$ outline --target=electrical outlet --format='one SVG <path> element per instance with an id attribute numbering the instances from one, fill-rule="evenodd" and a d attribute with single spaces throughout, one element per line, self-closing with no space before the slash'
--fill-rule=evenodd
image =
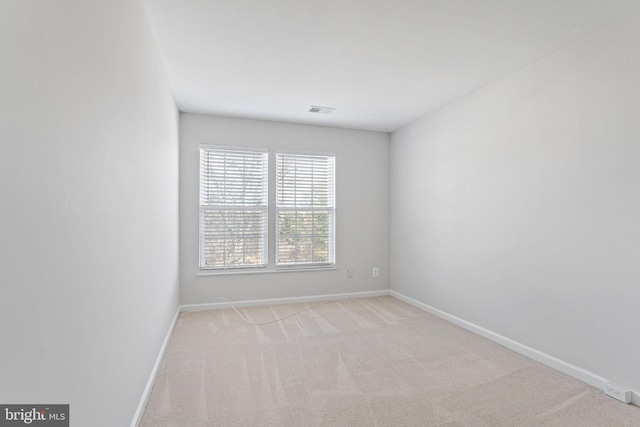
<path id="1" fill-rule="evenodd" d="M 372 271 L 373 278 L 374 277 L 379 277 L 379 269 L 378 267 L 374 267 Z"/>
<path id="2" fill-rule="evenodd" d="M 614 398 L 624 403 L 631 403 L 631 390 L 625 388 L 617 384 L 611 382 L 607 382 L 604 387 L 604 393 L 609 396 Z"/>
<path id="3" fill-rule="evenodd" d="M 353 270 L 351 269 L 347 269 L 347 278 L 353 278 Z"/>

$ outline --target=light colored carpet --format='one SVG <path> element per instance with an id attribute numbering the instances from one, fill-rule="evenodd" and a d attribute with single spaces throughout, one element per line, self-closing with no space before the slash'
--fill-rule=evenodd
<path id="1" fill-rule="evenodd" d="M 249 326 L 230 309 L 185 313 L 180 315 L 140 426 L 503 426 L 640 426 L 640 408 L 615 401 L 594 388 L 391 297 L 334 301 L 278 323 L 262 326 Z M 238 309 L 242 314 L 256 322 L 282 317 L 314 304 L 295 304 Z"/>

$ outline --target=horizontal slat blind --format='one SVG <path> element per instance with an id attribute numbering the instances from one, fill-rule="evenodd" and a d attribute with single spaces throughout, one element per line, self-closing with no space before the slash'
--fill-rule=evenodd
<path id="1" fill-rule="evenodd" d="M 268 155 L 266 151 L 251 151 L 242 149 L 201 147 L 200 154 L 200 269 L 211 269 L 253 267 L 263 267 L 267 265 L 268 207 Z"/>
<path id="2" fill-rule="evenodd" d="M 331 265 L 335 263 L 335 156 L 320 155 L 276 153 L 276 205 L 277 225 L 276 262 L 278 266 L 298 266 Z"/>

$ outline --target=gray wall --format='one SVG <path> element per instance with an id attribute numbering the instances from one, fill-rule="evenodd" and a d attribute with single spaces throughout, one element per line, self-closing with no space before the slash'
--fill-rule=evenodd
<path id="1" fill-rule="evenodd" d="M 70 403 L 72 426 L 124 426 L 130 423 L 179 302 L 178 271 L 178 115 L 140 1 L 89 2 L 76 0 L 46 1 L 3 1 L 0 17 L 0 197 L 2 217 L 0 233 L 0 403 Z"/>
<path id="2" fill-rule="evenodd" d="M 599 375 L 640 390 L 638 306 L 640 302 L 640 107 L 640 19 L 637 15 L 560 50 L 391 134 L 391 289 Z"/>
<path id="3" fill-rule="evenodd" d="M 388 188 L 389 134 L 370 132 L 229 118 L 181 113 L 180 120 L 180 256 L 182 304 L 205 304 L 220 296 L 233 300 L 247 300 L 309 296 L 338 293 L 383 290 L 389 287 L 388 249 L 389 245 L 389 192 Z M 230 274 L 214 276 L 198 276 L 198 233 L 199 147 L 201 143 L 225 145 L 266 147 L 270 149 L 290 149 L 306 151 L 332 152 L 336 153 L 336 270 L 320 271 L 259 273 L 255 274 Z M 380 267 L 380 277 L 372 277 L 372 267 Z M 346 268 L 354 269 L 354 278 L 347 278 Z M 271 226 L 271 237 L 275 232 Z"/>

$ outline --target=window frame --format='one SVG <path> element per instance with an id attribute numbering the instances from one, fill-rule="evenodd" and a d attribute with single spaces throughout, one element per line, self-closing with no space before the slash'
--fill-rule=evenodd
<path id="1" fill-rule="evenodd" d="M 198 210 L 199 214 L 198 225 L 199 263 L 199 272 L 209 274 L 230 271 L 244 271 L 249 270 L 256 271 L 265 270 L 269 264 L 269 211 L 270 207 L 269 198 L 269 172 L 270 174 L 269 162 L 270 154 L 268 149 L 260 147 L 246 147 L 226 145 L 200 144 L 199 149 L 199 205 Z M 203 152 L 207 151 L 232 152 L 244 152 L 263 155 L 263 162 L 262 167 L 263 205 L 259 206 L 231 205 L 219 204 L 221 205 L 207 205 L 203 204 Z M 207 267 L 205 259 L 206 255 L 205 245 L 207 240 L 204 237 L 206 232 L 203 228 L 203 214 L 206 210 L 219 211 L 234 210 L 243 211 L 241 210 L 261 212 L 263 218 L 261 244 L 261 253 L 262 262 L 254 265 L 223 265 Z M 209 176 L 212 173 L 207 170 Z"/>
<path id="2" fill-rule="evenodd" d="M 274 185 L 275 189 L 274 218 L 272 222 L 275 229 L 275 254 L 274 265 L 277 270 L 329 269 L 336 267 L 336 157 L 335 153 L 291 150 L 275 150 L 274 155 L 276 180 Z M 332 175 L 330 178 L 332 188 L 328 191 L 330 198 L 330 206 L 324 207 L 279 207 L 278 192 L 280 186 L 278 179 L 278 172 L 279 168 L 278 161 L 278 156 L 319 157 L 324 157 L 331 160 L 330 168 Z M 326 212 L 329 217 L 327 241 L 328 261 L 322 262 L 280 263 L 279 258 L 280 252 L 279 213 L 283 211 L 310 212 L 313 213 L 319 212 Z"/>
<path id="3" fill-rule="evenodd" d="M 331 152 L 274 149 L 262 146 L 225 145 L 206 143 L 200 143 L 199 148 L 198 183 L 199 187 L 198 204 L 198 230 L 199 262 L 196 276 L 207 276 L 233 274 L 254 274 L 304 271 L 318 271 L 335 270 L 337 266 L 337 230 L 336 223 L 337 155 Z M 266 182 L 266 232 L 264 236 L 264 263 L 259 265 L 220 266 L 203 268 L 203 264 L 202 201 L 202 151 L 208 149 L 221 150 L 259 152 L 265 154 Z M 323 156 L 332 158 L 333 162 L 332 169 L 332 201 L 331 214 L 333 223 L 328 237 L 330 254 L 328 262 L 314 263 L 280 264 L 278 260 L 278 237 L 277 178 L 277 157 L 281 154 L 286 154 L 305 156 Z"/>

